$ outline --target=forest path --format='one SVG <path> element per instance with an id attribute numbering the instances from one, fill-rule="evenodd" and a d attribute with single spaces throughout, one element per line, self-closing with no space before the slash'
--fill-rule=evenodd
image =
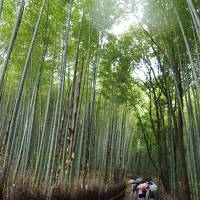
<path id="1" fill-rule="evenodd" d="M 127 193 L 125 200 L 133 200 L 133 194 L 134 193 L 131 192 Z"/>

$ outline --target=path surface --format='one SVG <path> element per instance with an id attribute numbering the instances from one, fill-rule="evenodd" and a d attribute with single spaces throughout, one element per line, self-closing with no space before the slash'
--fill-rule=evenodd
<path id="1" fill-rule="evenodd" d="M 127 195 L 126 199 L 124 200 L 133 200 L 133 193 L 131 192 L 130 191 Z"/>

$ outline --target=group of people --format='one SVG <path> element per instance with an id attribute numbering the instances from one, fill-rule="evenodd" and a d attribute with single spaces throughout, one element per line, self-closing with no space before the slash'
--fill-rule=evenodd
<path id="1" fill-rule="evenodd" d="M 134 198 L 140 200 L 153 199 L 151 200 L 155 199 L 155 195 L 154 192 L 157 191 L 158 187 L 155 182 L 151 179 L 147 178 L 138 178 L 134 180 L 129 180 L 129 182 L 132 186 Z"/>

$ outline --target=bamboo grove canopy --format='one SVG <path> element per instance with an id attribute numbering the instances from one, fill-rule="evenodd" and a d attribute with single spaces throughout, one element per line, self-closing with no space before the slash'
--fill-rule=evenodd
<path id="1" fill-rule="evenodd" d="M 150 176 L 159 176 L 165 189 L 168 193 L 181 199 L 196 200 L 200 198 L 200 131 L 200 84 L 199 80 L 200 64 L 200 0 L 194 0 L 53 0 L 0 0 L 0 188 L 2 192 L 7 186 L 17 183 L 29 184 L 33 187 L 43 186 L 46 193 L 50 194 L 52 187 L 56 185 L 66 185 L 70 191 L 76 180 L 84 187 L 92 182 L 103 183 L 108 186 L 112 184 L 116 169 L 124 169 L 126 173 Z M 133 23 L 126 32 L 116 36 L 112 31 L 113 25 L 119 24 L 121 20 L 126 20 L 127 13 L 137 19 L 137 23 Z M 139 7 L 142 13 L 142 17 L 138 14 Z"/>

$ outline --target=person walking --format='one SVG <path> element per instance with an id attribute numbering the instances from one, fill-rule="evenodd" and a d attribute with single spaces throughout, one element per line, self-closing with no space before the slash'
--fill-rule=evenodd
<path id="1" fill-rule="evenodd" d="M 157 185 L 152 179 L 148 178 L 138 178 L 135 180 L 129 180 L 129 182 L 132 186 L 133 195 L 134 199 L 141 200 L 154 200 L 155 198 L 155 191 L 159 190 Z"/>

